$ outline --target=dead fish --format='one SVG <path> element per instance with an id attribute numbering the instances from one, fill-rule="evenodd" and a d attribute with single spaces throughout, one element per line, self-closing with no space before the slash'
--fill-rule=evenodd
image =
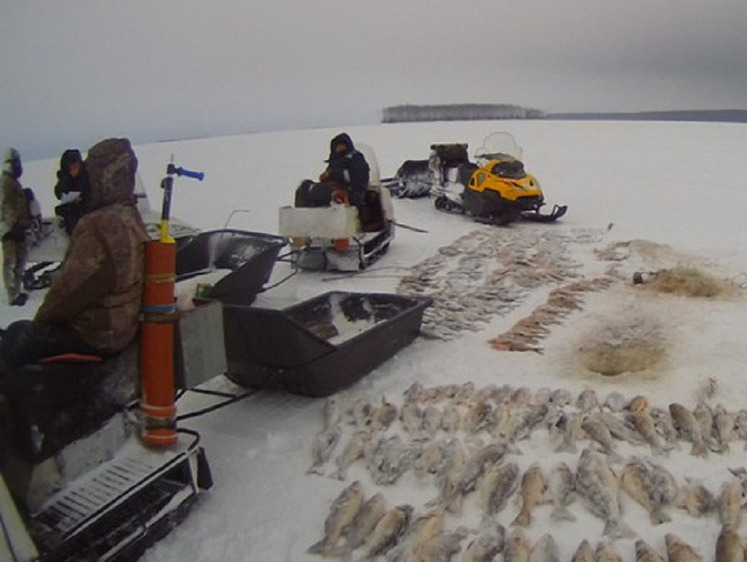
<path id="1" fill-rule="evenodd" d="M 551 394 L 550 402 L 555 405 L 562 407 L 567 406 L 573 403 L 573 397 L 571 392 L 565 389 L 557 389 Z"/>
<path id="2" fill-rule="evenodd" d="M 594 552 L 588 540 L 584 539 L 579 545 L 577 549 L 572 557 L 571 562 L 595 562 L 595 557 Z"/>
<path id="3" fill-rule="evenodd" d="M 453 404 L 448 404 L 444 409 L 441 418 L 441 429 L 448 434 L 452 434 L 459 430 L 461 426 L 461 416 L 458 407 Z"/>
<path id="4" fill-rule="evenodd" d="M 548 491 L 554 508 L 549 516 L 555 520 L 576 521 L 576 517 L 566 508 L 571 503 L 575 486 L 575 478 L 573 473 L 565 462 L 561 462 L 552 468 L 548 480 Z"/>
<path id="5" fill-rule="evenodd" d="M 466 412 L 462 421 L 462 429 L 467 433 L 474 434 L 487 429 L 493 426 L 495 422 L 492 406 L 487 402 L 480 400 L 476 400 L 469 403 Z"/>
<path id="6" fill-rule="evenodd" d="M 495 524 L 487 528 L 482 530 L 479 535 L 468 544 L 462 557 L 461 562 L 492 562 L 498 554 L 504 550 L 505 540 L 505 530 L 503 526 L 499 524 Z"/>
<path id="7" fill-rule="evenodd" d="M 650 413 L 651 417 L 654 422 L 654 426 L 658 434 L 668 443 L 676 446 L 679 435 L 674 426 L 671 415 L 668 410 L 666 410 L 659 408 L 651 408 Z"/>
<path id="8" fill-rule="evenodd" d="M 306 472 L 320 475 L 324 473 L 324 464 L 328 461 L 333 450 L 340 440 L 341 432 L 339 425 L 334 425 L 331 429 L 319 431 L 315 436 L 312 445 L 312 465 Z"/>
<path id="9" fill-rule="evenodd" d="M 742 440 L 747 440 L 747 409 L 740 409 L 737 413 L 735 417 L 735 431 L 738 438 Z M 747 444 L 745 444 L 745 449 L 747 449 Z"/>
<path id="10" fill-rule="evenodd" d="M 638 539 L 635 544 L 636 562 L 666 562 L 664 558 L 657 553 L 647 542 L 641 539 Z"/>
<path id="11" fill-rule="evenodd" d="M 599 416 L 595 415 L 586 415 L 582 423 L 582 428 L 587 435 L 593 440 L 597 442 L 602 447 L 602 451 L 606 454 L 618 458 L 615 448 L 615 443 L 607 425 L 603 422 Z"/>
<path id="12" fill-rule="evenodd" d="M 367 446 L 371 438 L 371 434 L 368 431 L 360 430 L 354 433 L 351 437 L 341 454 L 337 457 L 336 462 L 338 469 L 333 476 L 340 480 L 346 480 L 348 469 L 353 462 L 363 457 Z"/>
<path id="13" fill-rule="evenodd" d="M 348 556 L 354 550 L 364 544 L 366 540 L 374 530 L 379 521 L 383 518 L 387 511 L 386 506 L 386 501 L 382 493 L 377 493 L 363 503 L 359 511 L 349 525 L 343 529 L 343 534 L 345 541 L 345 545 L 341 552 L 342 557 Z"/>
<path id="14" fill-rule="evenodd" d="M 455 554 L 461 550 L 461 544 L 464 539 L 469 533 L 465 527 L 461 526 L 454 531 L 450 532 L 440 532 L 427 541 L 417 546 L 414 551 L 415 559 L 424 562 L 449 562 Z"/>
<path id="15" fill-rule="evenodd" d="M 422 395 L 425 389 L 420 382 L 414 382 L 404 391 L 403 395 L 405 403 L 412 403 L 420 401 Z"/>
<path id="16" fill-rule="evenodd" d="M 627 401 L 622 393 L 615 391 L 611 391 L 607 396 L 604 401 L 603 406 L 613 412 L 621 412 L 624 408 Z"/>
<path id="17" fill-rule="evenodd" d="M 323 538 L 308 549 L 309 553 L 325 556 L 329 555 L 333 550 L 341 537 L 344 528 L 351 523 L 359 511 L 363 503 L 363 488 L 361 482 L 356 480 L 342 491 L 332 504 L 324 525 L 325 533 Z"/>
<path id="18" fill-rule="evenodd" d="M 423 429 L 423 412 L 420 407 L 413 403 L 407 402 L 400 408 L 399 419 L 405 431 L 411 435 L 420 436 Z"/>
<path id="19" fill-rule="evenodd" d="M 460 404 L 466 404 L 471 398 L 475 392 L 475 387 L 474 383 L 470 382 L 466 382 L 460 386 L 453 399 L 455 403 Z"/>
<path id="20" fill-rule="evenodd" d="M 413 471 L 418 478 L 423 478 L 427 473 L 435 474 L 438 470 L 439 465 L 444 458 L 444 452 L 447 442 L 445 438 L 430 442 L 425 446 L 421 455 L 414 463 Z"/>
<path id="21" fill-rule="evenodd" d="M 322 431 L 326 431 L 339 424 L 341 417 L 338 400 L 333 396 L 325 399 L 322 415 L 323 419 Z"/>
<path id="22" fill-rule="evenodd" d="M 509 425 L 509 428 L 504 436 L 508 441 L 513 442 L 528 438 L 535 427 L 540 424 L 550 410 L 546 404 L 535 404 L 518 410 Z"/>
<path id="23" fill-rule="evenodd" d="M 515 404 L 524 406 L 532 403 L 533 399 L 533 395 L 531 389 L 525 386 L 523 386 L 515 389 L 511 397 L 511 402 Z"/>
<path id="24" fill-rule="evenodd" d="M 680 492 L 677 499 L 677 506 L 686 509 L 691 516 L 699 517 L 710 512 L 717 507 L 717 502 L 713 495 L 705 486 L 685 477 L 685 483 L 680 488 Z"/>
<path id="25" fill-rule="evenodd" d="M 682 438 L 692 443 L 692 447 L 691 454 L 698 456 L 707 456 L 708 450 L 702 436 L 700 425 L 692 414 L 687 408 L 677 403 L 673 403 L 669 405 L 669 409 L 674 427 Z"/>
<path id="26" fill-rule="evenodd" d="M 459 439 L 453 438 L 446 443 L 442 460 L 437 464 L 435 483 L 437 488 L 443 496 L 462 471 L 466 463 L 466 455 Z"/>
<path id="27" fill-rule="evenodd" d="M 625 405 L 625 409 L 631 412 L 642 412 L 648 410 L 649 406 L 649 403 L 647 398 L 641 395 L 638 395 L 633 398 Z"/>
<path id="28" fill-rule="evenodd" d="M 739 535 L 734 528 L 728 525 L 724 525 L 717 539 L 715 550 L 715 562 L 744 562 L 745 558 L 744 549 Z"/>
<path id="29" fill-rule="evenodd" d="M 695 549 L 686 543 L 680 538 L 672 533 L 667 533 L 665 536 L 665 541 L 668 559 L 671 562 L 702 562 L 702 558 Z"/>
<path id="30" fill-rule="evenodd" d="M 351 420 L 351 422 L 361 429 L 365 429 L 370 427 L 372 423 L 372 417 L 375 409 L 368 401 L 362 398 L 358 398 L 354 403 L 349 413 Z"/>
<path id="31" fill-rule="evenodd" d="M 398 539 L 405 531 L 410 521 L 413 511 L 413 507 L 409 505 L 400 505 L 389 511 L 380 519 L 369 536 L 366 539 L 364 546 L 365 553 L 361 561 L 368 561 L 373 560 L 377 557 L 384 554 L 397 544 Z"/>
<path id="32" fill-rule="evenodd" d="M 622 489 L 649 513 L 652 524 L 656 525 L 672 520 L 663 510 L 663 503 L 661 499 L 663 496 L 656 487 L 654 480 L 647 467 L 643 462 L 634 459 L 627 463 L 623 469 L 620 480 Z"/>
<path id="33" fill-rule="evenodd" d="M 381 403 L 374 411 L 372 418 L 372 425 L 374 430 L 379 431 L 386 431 L 391 425 L 397 417 L 398 411 L 396 406 L 388 401 L 382 396 Z"/>
<path id="34" fill-rule="evenodd" d="M 621 557 L 615 550 L 612 544 L 609 540 L 601 540 L 598 544 L 595 550 L 595 562 L 623 562 Z"/>
<path id="35" fill-rule="evenodd" d="M 403 473 L 411 467 L 422 451 L 422 445 L 416 442 L 405 443 L 397 434 L 393 436 L 380 438 L 367 458 L 367 463 L 373 482 L 379 485 L 395 483 Z"/>
<path id="36" fill-rule="evenodd" d="M 522 504 L 520 512 L 512 522 L 512 525 L 528 526 L 531 522 L 532 518 L 532 511 L 534 507 L 543 503 L 546 501 L 546 483 L 541 468 L 538 464 L 534 463 L 528 469 L 523 476 L 521 482 L 521 492 L 520 490 Z"/>
<path id="37" fill-rule="evenodd" d="M 530 562 L 531 548 L 527 539 L 522 530 L 517 528 L 513 530 L 513 531 L 506 541 L 504 549 L 504 562 Z"/>
<path id="38" fill-rule="evenodd" d="M 481 502 L 485 516 L 489 517 L 498 513 L 502 510 L 508 499 L 513 493 L 517 486 L 519 470 L 518 464 L 514 462 L 507 463 L 495 466 L 486 472 L 480 487 L 480 494 Z"/>
<path id="39" fill-rule="evenodd" d="M 605 521 L 603 534 L 612 538 L 633 537 L 634 533 L 623 523 L 619 500 L 619 492 L 616 477 L 608 465 L 606 457 L 602 454 L 587 448 L 582 453 L 579 459 L 576 474 L 576 490 L 587 500 L 587 504 L 591 512 Z"/>
<path id="40" fill-rule="evenodd" d="M 423 412 L 422 427 L 423 432 L 428 436 L 432 437 L 436 435 L 441 426 L 441 413 L 439 409 L 432 405 L 428 405 Z"/>
<path id="41" fill-rule="evenodd" d="M 413 555 L 410 559 L 418 560 L 420 559 L 417 555 L 418 551 L 423 549 L 426 544 L 443 531 L 443 512 L 436 510 L 419 517 L 413 521 L 400 542 L 397 546 L 390 554 L 389 558 L 392 562 L 396 562 L 408 560 L 408 555 Z"/>
<path id="42" fill-rule="evenodd" d="M 745 494 L 743 484 L 739 478 L 734 478 L 723 484 L 718 500 L 717 504 L 719 516 L 722 525 L 728 525 L 738 529 L 741 520 L 741 514 L 742 508 L 745 502 Z"/>
<path id="43" fill-rule="evenodd" d="M 441 505 L 453 513 L 460 513 L 463 497 L 476 488 L 478 480 L 484 472 L 487 466 L 497 463 L 508 452 L 508 447 L 505 443 L 497 442 L 483 447 L 470 456 L 461 471 L 445 481 L 440 501 L 432 502 L 431 505 Z"/>
<path id="44" fill-rule="evenodd" d="M 628 426 L 618 417 L 608 412 L 603 412 L 598 414 L 603 423 L 606 425 L 612 436 L 617 439 L 625 441 L 636 446 L 644 444 L 643 438 L 634 430 Z"/>
<path id="45" fill-rule="evenodd" d="M 655 425 L 653 420 L 649 413 L 645 411 L 634 411 L 629 413 L 625 417 L 625 421 L 633 427 L 645 440 L 649 445 L 653 454 L 662 454 L 672 449 L 674 446 L 665 441 L 663 437 L 656 431 Z"/>
<path id="46" fill-rule="evenodd" d="M 530 562 L 560 562 L 560 555 L 558 546 L 553 537 L 548 532 L 542 536 L 532 548 L 530 555 Z"/>
<path id="47" fill-rule="evenodd" d="M 585 389 L 579 393 L 576 402 L 576 408 L 585 413 L 591 412 L 593 410 L 601 410 L 601 405 L 596 393 L 593 389 Z"/>
<path id="48" fill-rule="evenodd" d="M 693 416 L 700 426 L 701 434 L 704 441 L 710 450 L 717 450 L 714 433 L 714 420 L 713 413 L 710 407 L 703 402 L 699 402 L 693 410 Z"/>
<path id="49" fill-rule="evenodd" d="M 566 424 L 561 444 L 554 450 L 557 452 L 563 452 L 576 453 L 577 451 L 576 441 L 583 435 L 583 429 L 582 427 L 585 415 L 581 413 L 574 413 L 569 418 Z"/>
<path id="50" fill-rule="evenodd" d="M 730 442 L 734 440 L 736 436 L 735 427 L 736 421 L 734 416 L 725 409 L 722 405 L 718 405 L 714 410 L 713 414 L 713 418 L 715 438 L 718 445 L 718 452 L 724 453 L 729 452 L 730 446 Z"/>
<path id="51" fill-rule="evenodd" d="M 534 394 L 534 403 L 548 403 L 552 401 L 553 390 L 547 387 L 543 387 L 536 390 Z"/>

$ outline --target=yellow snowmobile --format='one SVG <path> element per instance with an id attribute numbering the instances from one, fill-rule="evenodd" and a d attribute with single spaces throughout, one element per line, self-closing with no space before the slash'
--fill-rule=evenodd
<path id="1" fill-rule="evenodd" d="M 532 175 L 527 173 L 520 158 L 521 151 L 509 133 L 494 133 L 487 138 L 483 147 L 476 152 L 477 164 L 466 162 L 460 165 L 456 173 L 455 181 L 450 180 L 449 174 L 444 174 L 445 182 L 434 187 L 435 207 L 440 210 L 466 214 L 481 222 L 502 225 L 521 219 L 543 222 L 552 222 L 563 216 L 567 210 L 567 205 L 555 205 L 549 214 L 544 214 L 539 210 L 545 203 L 543 192 L 537 179 Z"/>

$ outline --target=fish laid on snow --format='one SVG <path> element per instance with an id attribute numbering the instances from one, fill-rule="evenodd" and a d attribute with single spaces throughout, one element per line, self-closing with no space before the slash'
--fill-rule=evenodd
<path id="1" fill-rule="evenodd" d="M 562 441 L 555 450 L 557 452 L 563 452 L 576 453 L 577 451 L 576 441 L 583 436 L 583 429 L 582 427 L 585 415 L 581 413 L 573 413 L 568 419 L 564 428 Z"/>
<path id="2" fill-rule="evenodd" d="M 647 398 L 641 395 L 638 395 L 633 398 L 625 405 L 625 409 L 631 412 L 641 412 L 647 410 L 649 407 L 649 403 Z"/>
<path id="3" fill-rule="evenodd" d="M 521 529 L 515 529 L 511 534 L 506 541 L 504 549 L 504 562 L 529 562 L 531 553 L 531 547 L 526 537 Z"/>
<path id="4" fill-rule="evenodd" d="M 535 427 L 547 416 L 549 409 L 546 404 L 535 404 L 514 410 L 515 414 L 510 421 L 508 429 L 503 437 L 512 442 L 528 438 Z"/>
<path id="5" fill-rule="evenodd" d="M 400 407 L 399 419 L 405 431 L 416 436 L 420 436 L 423 429 L 423 412 L 418 405 L 410 402 L 407 402 Z"/>
<path id="6" fill-rule="evenodd" d="M 400 542 L 389 554 L 387 558 L 391 562 L 403 562 L 409 560 L 418 560 L 417 552 L 423 549 L 426 544 L 442 533 L 444 520 L 443 512 L 436 510 L 419 517 L 413 521 Z"/>
<path id="7" fill-rule="evenodd" d="M 333 450 L 339 441 L 341 434 L 341 429 L 339 425 L 333 425 L 330 429 L 319 431 L 315 436 L 312 445 L 312 464 L 306 473 L 324 474 L 324 465 L 329 459 Z"/>
<path id="8" fill-rule="evenodd" d="M 612 544 L 609 540 L 604 540 L 599 542 L 595 550 L 595 562 L 623 562 L 622 558 L 615 550 Z"/>
<path id="9" fill-rule="evenodd" d="M 595 562 L 595 558 L 594 551 L 590 544 L 588 540 L 584 539 L 579 545 L 576 550 L 571 559 L 571 562 Z"/>
<path id="10" fill-rule="evenodd" d="M 455 531 L 447 532 L 441 532 L 422 544 L 418 545 L 413 553 L 415 560 L 425 562 L 450 562 L 455 554 L 461 550 L 461 543 L 469 533 L 465 527 L 458 527 Z"/>
<path id="11" fill-rule="evenodd" d="M 606 457 L 600 453 L 587 448 L 582 453 L 578 462 L 576 474 L 576 490 L 587 500 L 587 504 L 592 513 L 605 520 L 604 535 L 613 538 L 631 537 L 635 534 L 623 523 L 619 500 L 619 491 L 616 477 L 608 465 Z"/>
<path id="12" fill-rule="evenodd" d="M 671 533 L 667 533 L 665 536 L 666 549 L 669 562 L 702 562 L 702 558 L 698 552 L 692 547 L 686 543 L 679 537 Z"/>
<path id="13" fill-rule="evenodd" d="M 609 429 L 598 415 L 586 415 L 582 423 L 582 428 L 589 437 L 600 445 L 604 453 L 617 458 L 618 456 L 615 450 L 615 444 Z"/>
<path id="14" fill-rule="evenodd" d="M 550 517 L 555 520 L 575 521 L 576 517 L 568 510 L 567 506 L 572 502 L 575 485 L 575 478 L 573 472 L 565 462 L 561 462 L 552 468 L 548 479 L 548 491 L 553 504 L 553 508 Z"/>
<path id="15" fill-rule="evenodd" d="M 717 502 L 719 517 L 722 525 L 728 525 L 738 529 L 741 520 L 741 512 L 745 502 L 745 495 L 743 483 L 739 478 L 734 478 L 724 483 Z"/>
<path id="16" fill-rule="evenodd" d="M 462 428 L 466 433 L 475 434 L 479 432 L 493 427 L 495 423 L 492 406 L 488 402 L 481 400 L 473 400 L 468 405 L 467 410 L 462 421 Z"/>
<path id="17" fill-rule="evenodd" d="M 601 405 L 596 392 L 592 389 L 585 389 L 579 393 L 576 402 L 576 408 L 585 413 L 591 412 L 593 410 L 601 410 Z"/>
<path id="18" fill-rule="evenodd" d="M 374 411 L 372 417 L 372 426 L 375 431 L 384 431 L 388 429 L 397 417 L 398 411 L 396 406 L 388 401 L 382 396 L 382 403 Z"/>
<path id="19" fill-rule="evenodd" d="M 522 503 L 521 508 L 519 513 L 513 521 L 512 525 L 528 526 L 531 522 L 532 518 L 532 511 L 534 507 L 546 501 L 546 482 L 540 466 L 536 463 L 531 465 L 522 477 L 520 494 Z"/>
<path id="20" fill-rule="evenodd" d="M 686 509 L 689 514 L 694 517 L 699 517 L 712 511 L 716 508 L 717 502 L 712 493 L 703 485 L 686 477 L 684 484 L 680 486 L 680 492 L 677 499 L 677 506 Z"/>
<path id="21" fill-rule="evenodd" d="M 675 429 L 671 414 L 667 410 L 660 408 L 651 408 L 650 413 L 651 417 L 654 422 L 654 426 L 658 434 L 668 443 L 676 447 L 679 436 L 679 432 Z"/>
<path id="22" fill-rule="evenodd" d="M 514 462 L 498 465 L 488 470 L 482 480 L 480 487 L 480 497 L 485 517 L 490 517 L 500 512 L 506 504 L 508 499 L 517 487 L 519 470 L 518 464 Z"/>
<path id="23" fill-rule="evenodd" d="M 620 392 L 616 391 L 611 391 L 607 396 L 604 401 L 603 406 L 613 412 L 621 412 L 624 408 L 627 403 L 626 398 Z"/>
<path id="24" fill-rule="evenodd" d="M 341 417 L 338 400 L 334 396 L 326 398 L 323 408 L 322 417 L 323 415 L 323 423 L 322 430 L 326 431 L 339 424 Z"/>
<path id="25" fill-rule="evenodd" d="M 499 553 L 503 552 L 505 543 L 505 528 L 499 524 L 495 524 L 487 528 L 482 530 L 478 536 L 470 542 L 466 548 L 462 557 L 461 562 L 492 562 Z"/>
<path id="26" fill-rule="evenodd" d="M 430 404 L 423 410 L 422 425 L 422 430 L 424 434 L 433 438 L 441 427 L 441 419 L 442 415 L 440 410 L 436 407 Z"/>
<path id="27" fill-rule="evenodd" d="M 349 413 L 352 423 L 356 425 L 361 429 L 365 429 L 371 427 L 373 416 L 375 409 L 368 401 L 362 398 L 358 398 L 354 403 Z"/>
<path id="28" fill-rule="evenodd" d="M 529 557 L 530 562 L 560 562 L 561 559 L 558 546 L 551 534 L 544 534 L 531 549 L 530 558 Z"/>
<path id="29" fill-rule="evenodd" d="M 627 463 L 623 469 L 620 480 L 622 489 L 649 513 L 652 524 L 656 525 L 672 520 L 663 510 L 664 504 L 663 499 L 670 496 L 657 488 L 657 483 L 648 467 L 641 460 L 633 459 Z"/>
<path id="30" fill-rule="evenodd" d="M 445 450 L 448 442 L 446 438 L 443 438 L 432 441 L 425 446 L 421 455 L 414 463 L 413 471 L 418 478 L 422 478 L 429 473 L 433 474 L 437 473 L 439 467 L 445 458 Z"/>
<path id="31" fill-rule="evenodd" d="M 342 551 L 342 556 L 347 556 L 354 550 L 364 544 L 366 540 L 374 530 L 379 521 L 383 518 L 387 511 L 385 498 L 382 493 L 377 493 L 363 503 L 359 511 L 348 526 L 343 531 L 343 535 L 345 539 L 345 545 Z"/>
<path id="32" fill-rule="evenodd" d="M 350 524 L 358 513 L 363 503 L 363 488 L 361 482 L 356 480 L 343 490 L 331 505 L 330 511 L 324 523 L 325 534 L 323 538 L 308 549 L 308 553 L 325 556 L 329 555 L 335 548 L 342 535 L 343 529 Z"/>
<path id="33" fill-rule="evenodd" d="M 719 448 L 714 435 L 714 417 L 713 412 L 709 406 L 703 402 L 699 402 L 693 410 L 693 416 L 700 426 L 702 438 L 704 442 L 710 450 L 718 451 Z"/>
<path id="34" fill-rule="evenodd" d="M 350 438 L 342 453 L 337 457 L 336 462 L 338 469 L 333 476 L 340 480 L 346 480 L 348 468 L 357 460 L 363 457 L 367 446 L 371 438 L 371 434 L 367 431 L 363 430 L 357 430 Z"/>
<path id="35" fill-rule="evenodd" d="M 599 414 L 600 418 L 607 427 L 613 437 L 627 442 L 636 446 L 644 444 L 643 438 L 634 430 L 628 426 L 618 417 L 608 412 L 603 412 Z"/>
<path id="36" fill-rule="evenodd" d="M 371 533 L 366 539 L 364 547 L 365 553 L 360 562 L 373 560 L 377 557 L 384 554 L 396 545 L 399 539 L 408 527 L 413 511 L 413 507 L 409 505 L 401 505 L 387 512 L 378 522 Z"/>
<path id="37" fill-rule="evenodd" d="M 411 467 L 422 452 L 422 445 L 416 442 L 405 443 L 398 435 L 388 437 L 381 437 L 366 462 L 374 482 L 379 485 L 392 484 L 398 480 L 401 475 Z"/>
<path id="38" fill-rule="evenodd" d="M 444 409 L 441 416 L 441 429 L 448 434 L 452 434 L 459 430 L 461 425 L 461 416 L 458 407 L 453 404 L 447 404 Z"/>
<path id="39" fill-rule="evenodd" d="M 745 562 L 745 557 L 744 548 L 742 544 L 740 536 L 734 528 L 728 525 L 724 525 L 717 539 L 715 550 L 715 562 Z"/>
<path id="40" fill-rule="evenodd" d="M 703 439 L 700 425 L 690 410 L 678 403 L 673 403 L 669 405 L 669 409 L 674 427 L 682 438 L 692 443 L 692 447 L 691 454 L 698 456 L 707 456 L 708 450 Z"/>
<path id="41" fill-rule="evenodd" d="M 668 443 L 656 430 L 654 421 L 650 414 L 646 411 L 634 411 L 629 413 L 625 417 L 625 421 L 633 427 L 645 440 L 649 445 L 653 454 L 662 454 L 672 449 L 674 445 Z"/>
<path id="42" fill-rule="evenodd" d="M 435 505 L 441 505 L 453 513 L 460 513 L 463 497 L 476 488 L 478 480 L 483 474 L 487 466 L 497 463 L 508 452 L 508 445 L 498 441 L 481 448 L 471 455 L 461 470 L 445 481 L 440 500 L 435 501 Z"/>
<path id="43" fill-rule="evenodd" d="M 718 452 L 724 453 L 729 452 L 730 447 L 729 444 L 736 438 L 735 425 L 736 423 L 735 416 L 727 411 L 721 404 L 714 409 L 713 416 L 715 439 L 718 446 Z"/>
<path id="44" fill-rule="evenodd" d="M 640 539 L 636 541 L 635 546 L 636 562 L 666 562 L 664 558 L 655 551 L 646 541 Z"/>

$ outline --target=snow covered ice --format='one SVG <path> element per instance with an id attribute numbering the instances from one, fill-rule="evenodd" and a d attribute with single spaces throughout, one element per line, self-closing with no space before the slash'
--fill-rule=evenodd
<path id="1" fill-rule="evenodd" d="M 593 390 L 602 402 L 615 391 L 626 400 L 643 395 L 651 406 L 665 410 L 675 401 L 693 410 L 699 395 L 733 413 L 745 408 L 747 352 L 743 339 L 747 316 L 743 290 L 747 261 L 743 212 L 747 207 L 747 172 L 744 166 L 747 126 L 734 124 L 611 122 L 507 121 L 402 124 L 347 128 L 353 139 L 374 147 L 384 177 L 392 175 L 404 160 L 425 157 L 432 142 L 468 142 L 471 155 L 497 127 L 511 132 L 522 147 L 525 168 L 539 179 L 549 203 L 569 204 L 569 213 L 555 225 L 517 224 L 504 228 L 482 226 L 465 217 L 438 213 L 430 200 L 394 200 L 397 221 L 426 229 L 427 234 L 399 228 L 388 253 L 368 270 L 356 276 L 303 272 L 258 297 L 257 305 L 282 308 L 328 291 L 392 292 L 411 290 L 414 277 L 435 266 L 418 290 L 447 292 L 424 319 L 423 336 L 337 397 L 342 416 L 359 398 L 377 406 L 383 397 L 400 408 L 406 400 L 403 392 L 416 382 L 426 389 L 472 382 L 476 392 L 491 386 L 526 387 L 532 397 L 563 389 L 574 399 L 584 390 Z M 382 492 L 388 510 L 407 503 L 414 507 L 413 519 L 427 513 L 426 504 L 439 494 L 431 474 L 421 479 L 407 469 L 391 484 L 376 485 L 363 459 L 351 463 L 343 482 L 335 478 L 336 460 L 356 427 L 343 420 L 343 435 L 324 467 L 324 475 L 308 474 L 314 437 L 322 428 L 323 400 L 266 391 L 183 424 L 200 432 L 215 482 L 182 523 L 144 555 L 148 562 L 180 560 L 321 560 L 306 550 L 324 536 L 324 522 L 336 497 L 355 480 L 360 480 L 366 499 Z M 320 173 L 330 138 L 340 130 L 322 129 L 173 142 L 136 146 L 141 175 L 152 202 L 160 201 L 159 183 L 172 154 L 179 165 L 206 172 L 201 184 L 176 181 L 171 214 L 205 230 L 227 227 L 276 233 L 278 207 L 291 203 L 297 183 Z M 637 537 L 618 539 L 610 546 L 626 560 L 635 560 L 635 538 L 643 539 L 663 556 L 666 534 L 674 534 L 711 560 L 722 524 L 716 511 L 698 517 L 672 505 L 663 508 L 672 521 L 653 526 L 645 509 L 624 492 L 621 497 L 621 520 Z M 665 454 L 654 454 L 651 447 L 614 439 L 615 452 L 621 459 L 648 458 L 666 468 L 683 488 L 688 477 L 717 496 L 732 476 L 728 469 L 746 465 L 742 439 L 733 441 L 727 453 L 709 452 L 707 458 L 692 456 L 687 441 Z M 564 561 L 570 558 L 584 538 L 596 549 L 606 524 L 579 499 L 567 506 L 576 521 L 553 519 L 551 503 L 535 505 L 524 533 L 532 545 L 550 532 Z M 578 294 L 577 306 L 547 322 L 533 344 L 540 352 L 501 351 L 490 344 L 551 302 L 549 293 L 574 281 L 607 278 L 608 286 Z M 725 282 L 734 292 L 704 298 L 663 292 L 632 284 L 633 273 L 672 269 L 683 265 Z M 577 440 L 578 452 L 556 452 L 553 434 L 540 424 L 516 445 L 522 452 L 507 452 L 504 460 L 518 463 L 521 476 L 536 462 L 547 475 L 562 461 L 575 472 L 582 449 L 596 446 L 586 436 Z M 34 188 L 46 214 L 51 214 L 56 159 L 25 163 L 24 185 Z M 466 493 L 460 514 L 447 512 L 441 521 L 444 532 L 478 529 L 481 517 L 479 490 Z M 32 314 L 43 294 L 35 291 L 24 308 L 2 306 L 3 324 Z M 516 491 L 495 518 L 509 533 L 521 506 Z M 213 399 L 188 393 L 178 403 L 180 414 L 204 407 Z M 289 274 L 288 264 L 277 263 L 268 286 Z M 410 440 L 399 419 L 386 432 Z M 497 286 L 494 274 L 511 263 L 514 267 Z M 233 385 L 221 377 L 211 384 L 229 390 Z M 471 533 L 461 541 L 462 553 L 477 535 Z M 619 474 L 624 464 L 610 458 L 611 468 Z M 576 413 L 575 402 L 565 408 Z"/>

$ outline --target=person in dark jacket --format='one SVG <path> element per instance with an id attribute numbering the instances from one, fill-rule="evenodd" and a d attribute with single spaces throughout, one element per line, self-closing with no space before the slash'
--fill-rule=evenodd
<path id="1" fill-rule="evenodd" d="M 320 176 L 318 183 L 310 180 L 305 180 L 296 191 L 296 206 L 319 206 L 328 205 L 332 200 L 339 199 L 339 192 L 346 192 L 349 202 L 356 207 L 362 208 L 365 204 L 365 198 L 369 183 L 370 167 L 363 154 L 356 149 L 350 136 L 346 133 L 340 133 L 331 140 L 329 158 L 325 161 L 327 166 Z"/>
<path id="2" fill-rule="evenodd" d="M 6 369 L 33 362 L 41 358 L 68 353 L 109 355 L 121 352 L 134 341 L 138 328 L 144 277 L 144 243 L 149 239 L 137 206 L 134 192 L 137 159 L 127 139 L 108 139 L 97 144 L 90 149 L 85 163 L 89 173 L 89 189 L 85 212 L 75 228 L 65 258 L 33 320 L 22 320 L 11 323 L 3 334 L 0 346 L 0 359 Z"/>
<path id="3" fill-rule="evenodd" d="M 62 203 L 54 208 L 56 215 L 62 218 L 65 229 L 69 236 L 82 215 L 87 195 L 88 185 L 88 177 L 80 151 L 76 149 L 69 149 L 64 151 L 60 159 L 60 167 L 57 173 L 58 180 L 54 188 L 55 197 Z"/>

